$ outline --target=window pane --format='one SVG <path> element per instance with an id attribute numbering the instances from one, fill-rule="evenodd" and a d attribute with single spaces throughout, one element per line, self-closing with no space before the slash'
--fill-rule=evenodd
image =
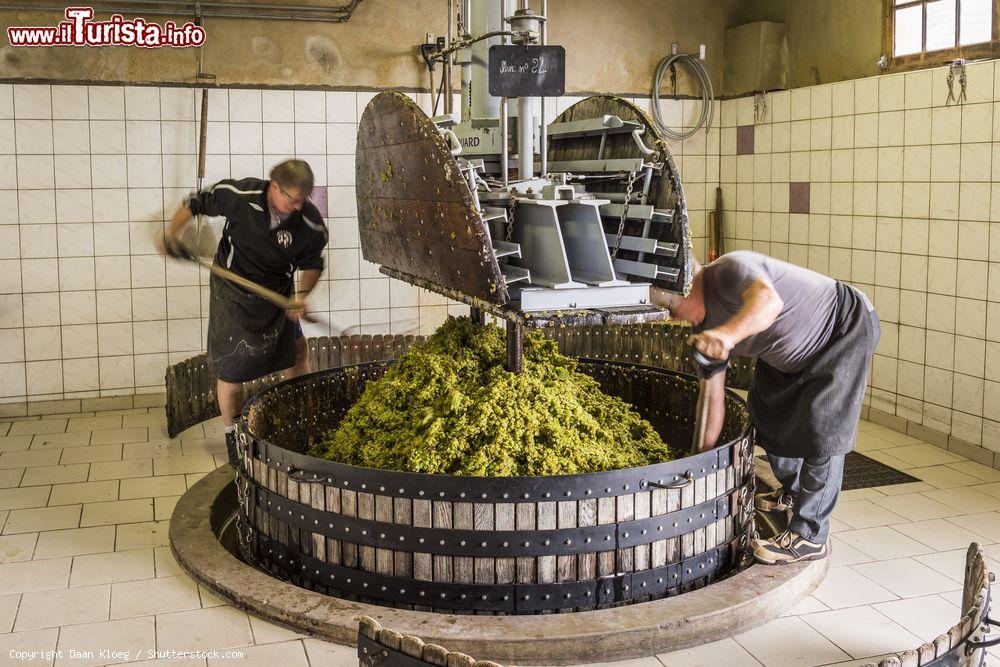
<path id="1" fill-rule="evenodd" d="M 990 41 L 992 36 L 992 0 L 962 0 L 961 5 L 960 30 L 960 45 L 972 44 Z"/>
<path id="2" fill-rule="evenodd" d="M 922 7 L 919 5 L 895 11 L 894 36 L 894 55 L 899 56 L 921 52 L 922 22 Z"/>
<path id="3" fill-rule="evenodd" d="M 930 2 L 926 4 L 927 22 L 926 51 L 930 51 L 955 46 L 956 11 L 955 0 L 939 0 L 934 2 Z"/>

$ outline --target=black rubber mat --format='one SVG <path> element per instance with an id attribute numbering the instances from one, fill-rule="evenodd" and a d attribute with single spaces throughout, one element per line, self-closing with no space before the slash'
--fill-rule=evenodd
<path id="1" fill-rule="evenodd" d="M 919 479 L 857 452 L 853 451 L 845 455 L 844 476 L 842 487 L 843 491 L 858 489 L 907 483 L 919 481 Z"/>

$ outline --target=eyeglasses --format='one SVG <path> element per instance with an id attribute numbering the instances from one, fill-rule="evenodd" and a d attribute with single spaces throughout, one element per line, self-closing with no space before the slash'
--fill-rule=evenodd
<path id="1" fill-rule="evenodd" d="M 291 196 L 281 185 L 276 182 L 275 183 L 278 189 L 285 198 L 290 206 L 297 208 L 301 207 L 305 203 L 306 199 L 296 199 Z"/>

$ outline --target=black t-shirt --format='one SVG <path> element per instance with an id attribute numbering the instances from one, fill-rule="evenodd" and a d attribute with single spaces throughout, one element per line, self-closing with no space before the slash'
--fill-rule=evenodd
<path id="1" fill-rule="evenodd" d="M 195 215 L 224 216 L 226 221 L 215 258 L 215 263 L 268 288 L 288 296 L 292 290 L 294 270 L 324 269 L 323 251 L 327 243 L 327 231 L 321 213 L 311 202 L 307 202 L 276 227 L 271 227 L 271 215 L 267 200 L 268 180 L 248 178 L 239 180 L 226 179 L 191 196 L 186 204 Z"/>

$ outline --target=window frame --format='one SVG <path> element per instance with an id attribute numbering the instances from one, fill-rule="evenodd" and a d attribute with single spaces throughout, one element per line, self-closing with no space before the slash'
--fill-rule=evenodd
<path id="1" fill-rule="evenodd" d="M 893 0 L 883 0 L 883 52 L 888 59 L 887 71 L 906 71 L 944 65 L 957 59 L 972 60 L 1000 57 L 1000 0 L 992 0 L 992 33 L 990 41 L 966 46 L 959 46 L 927 52 L 923 48 L 926 44 L 926 9 L 922 20 L 922 50 L 917 53 L 894 57 L 894 44 L 895 10 L 919 5 L 924 6 L 931 0 L 907 0 L 899 5 Z M 956 0 L 956 43 L 960 24 L 961 0 Z"/>

